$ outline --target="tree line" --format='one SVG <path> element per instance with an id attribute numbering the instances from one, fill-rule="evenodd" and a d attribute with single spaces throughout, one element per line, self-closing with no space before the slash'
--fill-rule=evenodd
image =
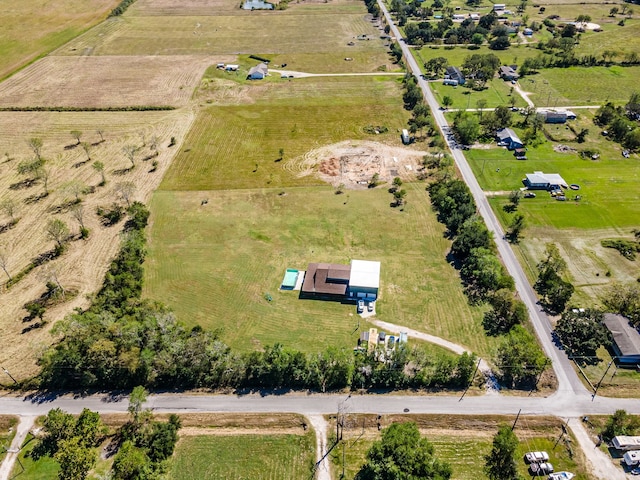
<path id="1" fill-rule="evenodd" d="M 159 303 L 141 299 L 146 242 L 144 231 L 149 213 L 144 205 L 136 204 L 136 209 L 129 209 L 129 219 L 125 225 L 120 252 L 110 265 L 102 287 L 87 310 L 74 312 L 55 325 L 53 333 L 60 336 L 60 341 L 48 349 L 39 360 L 42 371 L 34 381 L 38 387 L 55 389 L 102 388 L 121 389 L 141 385 L 151 388 L 206 388 L 265 389 L 282 388 L 327 391 L 349 388 L 377 389 L 467 387 L 475 371 L 476 357 L 467 353 L 458 357 L 429 355 L 421 348 L 398 345 L 394 350 L 363 352 L 331 347 L 320 353 L 308 354 L 276 344 L 263 350 L 242 354 L 235 352 L 220 340 L 219 332 L 208 332 L 199 327 L 185 328 L 167 307 Z"/>

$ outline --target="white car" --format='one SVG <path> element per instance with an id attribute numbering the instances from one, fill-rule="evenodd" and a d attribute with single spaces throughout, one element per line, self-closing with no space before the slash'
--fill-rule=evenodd
<path id="1" fill-rule="evenodd" d="M 548 480 L 572 480 L 575 476 L 574 474 L 570 472 L 563 471 L 561 472 L 553 473 L 548 476 Z"/>
<path id="2" fill-rule="evenodd" d="M 364 310 L 364 301 L 362 300 L 358 300 L 357 303 L 357 313 L 362 313 Z"/>
<path id="3" fill-rule="evenodd" d="M 542 463 L 534 463 L 529 466 L 530 471 L 533 476 L 540 476 L 547 475 L 554 472 L 554 468 L 552 464 L 547 462 Z"/>
<path id="4" fill-rule="evenodd" d="M 372 312 L 374 311 L 375 301 L 369 301 L 367 304 L 367 306 L 368 312 Z"/>
<path id="5" fill-rule="evenodd" d="M 532 451 L 534 452 L 529 452 L 524 455 L 524 461 L 528 464 L 546 462 L 549 460 L 549 456 L 547 452 L 543 451 Z"/>

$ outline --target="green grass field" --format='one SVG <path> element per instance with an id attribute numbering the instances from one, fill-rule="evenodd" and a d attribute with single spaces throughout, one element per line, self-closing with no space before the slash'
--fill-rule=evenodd
<path id="1" fill-rule="evenodd" d="M 172 480 L 190 480 L 195 478 L 205 480 L 226 480 L 233 479 L 278 480 L 284 479 L 299 480 L 306 480 L 310 478 L 315 458 L 315 437 L 312 431 L 303 436 L 293 435 L 195 436 L 182 438 L 177 445 L 172 465 L 166 477 Z"/>
<path id="2" fill-rule="evenodd" d="M 487 83 L 487 88 L 481 91 L 477 91 L 461 86 L 452 87 L 438 82 L 433 82 L 430 85 L 440 104 L 444 96 L 449 96 L 453 102 L 449 108 L 456 109 L 476 109 L 478 100 L 482 100 L 486 101 L 486 108 L 492 108 L 503 105 L 511 105 L 512 94 L 515 99 L 515 107 L 525 107 L 527 104 L 517 92 L 511 92 L 511 84 L 500 79 L 495 79 Z"/>
<path id="3" fill-rule="evenodd" d="M 381 296 L 377 309 L 378 318 L 440 336 L 461 344 L 481 355 L 489 356 L 497 341 L 485 336 L 480 323 L 483 310 L 467 305 L 457 273 L 444 259 L 450 243 L 443 237 L 443 229 L 431 211 L 423 184 L 406 184 L 408 204 L 403 212 L 390 208 L 391 195 L 383 187 L 373 190 L 351 191 L 339 196 L 329 187 L 195 192 L 156 191 L 151 203 L 153 223 L 150 232 L 149 258 L 146 264 L 145 295 L 163 301 L 175 310 L 179 319 L 190 325 L 199 324 L 210 329 L 223 328 L 223 339 L 233 346 L 244 350 L 278 342 L 307 351 L 320 351 L 328 345 L 353 346 L 359 334 L 354 305 L 298 299 L 298 293 L 277 290 L 287 267 L 305 269 L 309 262 L 348 262 L 352 259 L 374 259 L 382 261 Z M 263 298 L 267 292 L 274 296 L 271 303 Z M 208 205 L 200 206 L 201 198 L 208 198 Z"/>
<path id="4" fill-rule="evenodd" d="M 50 480 L 57 477 L 57 474 L 60 467 L 56 460 L 50 457 L 41 457 L 38 461 L 34 461 L 29 455 L 37 443 L 31 435 L 29 435 L 19 455 L 19 461 L 14 464 L 11 478 L 18 478 L 26 480 Z"/>
<path id="5" fill-rule="evenodd" d="M 430 59 L 438 57 L 447 57 L 449 65 L 460 66 L 466 57 L 476 54 L 484 55 L 490 53 L 495 55 L 499 58 L 503 64 L 520 64 L 526 58 L 535 57 L 541 52 L 532 46 L 527 46 L 523 44 L 519 46 L 513 46 L 506 50 L 491 50 L 486 45 L 474 50 L 463 47 L 457 46 L 453 48 L 442 46 L 425 46 L 419 49 L 411 49 L 416 59 L 421 66 Z"/>
<path id="6" fill-rule="evenodd" d="M 449 429 L 446 433 L 436 430 L 422 430 L 423 435 L 433 444 L 436 456 L 440 459 L 450 463 L 453 470 L 452 480 L 482 480 L 488 478 L 483 474 L 484 456 L 491 450 L 492 436 L 498 427 L 490 431 L 478 430 L 469 425 L 453 435 Z M 593 478 L 588 472 L 582 452 L 578 451 L 573 440 L 573 447 L 567 445 L 562 441 L 556 445 L 560 432 L 560 428 L 530 429 L 528 424 L 531 419 L 521 416 L 516 431 L 520 441 L 516 456 L 520 474 L 524 478 L 529 478 L 527 468 L 522 459 L 526 452 L 543 450 L 548 452 L 555 471 L 570 471 L 576 474 L 575 480 L 589 480 Z M 342 444 L 331 454 L 333 478 L 353 479 L 366 459 L 366 453 L 375 440 L 379 438 L 379 434 L 368 431 L 364 436 L 359 437 L 360 432 L 355 430 L 347 434 L 344 451 L 344 466 L 345 476 L 341 477 L 343 469 L 343 451 Z M 504 421 L 511 424 L 514 419 L 512 418 Z M 482 422 L 481 416 L 477 421 Z M 573 451 L 569 452 L 570 447 Z"/>
<path id="7" fill-rule="evenodd" d="M 2 32 L 0 36 L 0 80 L 17 69 L 60 46 L 77 36 L 84 30 L 106 17 L 107 12 L 119 3 L 118 0 L 67 0 L 52 2 L 45 0 L 32 0 L 12 3 L 8 11 L 9 4 L 5 5 L 5 11 L 2 17 Z"/>
<path id="8" fill-rule="evenodd" d="M 0 415 L 0 462 L 3 460 L 6 454 L 6 449 L 8 449 L 15 434 L 15 428 L 17 424 L 18 420 L 17 418 L 12 416 L 6 415 Z"/>
<path id="9" fill-rule="evenodd" d="M 330 77 L 297 79 L 290 82 L 279 81 L 271 84 L 250 84 L 242 95 L 244 104 L 213 106 L 202 109 L 180 152 L 174 160 L 161 185 L 162 190 L 194 190 L 268 187 L 319 184 L 318 180 L 308 177 L 300 178 L 283 167 L 290 159 L 298 157 L 319 146 L 349 139 L 369 139 L 400 144 L 399 129 L 405 127 L 408 115 L 400 103 L 401 90 L 399 80 L 394 77 Z M 367 134 L 363 129 L 371 124 L 388 126 L 390 132 L 380 135 Z M 280 148 L 284 149 L 284 161 L 278 161 Z"/>

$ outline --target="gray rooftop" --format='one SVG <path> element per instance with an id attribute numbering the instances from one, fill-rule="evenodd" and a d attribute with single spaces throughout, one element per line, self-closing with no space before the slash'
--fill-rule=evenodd
<path id="1" fill-rule="evenodd" d="M 621 315 L 616 314 L 606 313 L 604 316 L 603 322 L 611 333 L 614 341 L 623 355 L 640 355 L 640 333 L 633 327 L 629 323 L 628 319 Z"/>

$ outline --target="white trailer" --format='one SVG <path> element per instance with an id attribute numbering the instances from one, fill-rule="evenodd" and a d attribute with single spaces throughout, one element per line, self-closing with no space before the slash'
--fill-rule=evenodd
<path id="1" fill-rule="evenodd" d="M 612 444 L 616 449 L 621 450 L 640 450 L 640 436 L 617 436 L 612 439 Z"/>

